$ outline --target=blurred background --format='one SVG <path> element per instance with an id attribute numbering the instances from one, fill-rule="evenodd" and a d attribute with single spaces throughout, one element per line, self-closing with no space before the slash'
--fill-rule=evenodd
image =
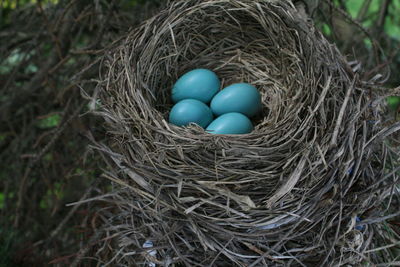
<path id="1" fill-rule="evenodd" d="M 112 184 L 101 176 L 104 166 L 102 157 L 91 150 L 90 139 L 107 143 L 107 131 L 103 129 L 101 120 L 89 113 L 96 108 L 96 103 L 90 100 L 95 92 L 96 81 L 99 77 L 99 66 L 102 55 L 129 31 L 165 5 L 164 0 L 0 0 L 0 266 L 79 266 L 79 259 L 86 256 L 90 260 L 91 250 L 89 242 L 104 220 L 97 211 L 108 207 L 100 202 L 83 203 L 79 201 L 112 192 Z M 382 87 L 393 88 L 400 85 L 400 0 L 296 0 L 295 4 L 301 6 L 331 43 L 336 45 L 354 68 L 359 68 L 364 80 L 382 83 Z M 389 121 L 398 120 L 400 97 L 392 96 L 387 98 L 387 117 Z M 398 145 L 395 135 L 391 144 L 396 150 Z"/>

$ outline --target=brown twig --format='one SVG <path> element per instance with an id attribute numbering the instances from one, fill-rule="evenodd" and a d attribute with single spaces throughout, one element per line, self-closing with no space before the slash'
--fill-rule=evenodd
<path id="1" fill-rule="evenodd" d="M 14 227 L 18 228 L 20 220 L 21 211 L 26 190 L 27 183 L 32 169 L 35 165 L 51 147 L 57 140 L 72 120 L 77 117 L 86 103 L 82 103 L 65 121 L 65 122 L 60 125 L 54 133 L 51 139 L 39 153 L 37 153 L 35 157 L 29 161 L 25 169 L 18 192 L 15 217 L 14 222 Z"/>

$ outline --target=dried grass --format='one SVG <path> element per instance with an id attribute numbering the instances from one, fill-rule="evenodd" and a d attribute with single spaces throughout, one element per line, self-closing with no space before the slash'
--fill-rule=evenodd
<path id="1" fill-rule="evenodd" d="M 360 80 L 334 45 L 329 44 L 311 23 L 302 18 L 289 1 L 190 0 L 172 2 L 167 8 L 135 30 L 104 58 L 100 95 L 103 110 L 99 114 L 103 116 L 110 130 L 110 143 L 95 146 L 109 158 L 113 171 L 104 175 L 117 184 L 119 189 L 109 200 L 118 209 L 106 214 L 108 243 L 113 250 L 113 258 L 108 263 L 130 266 L 153 262 L 165 267 L 177 263 L 190 266 L 321 266 L 389 262 L 386 254 L 373 252 L 379 245 L 379 222 L 372 221 L 381 215 L 381 203 L 389 197 L 398 202 L 397 171 L 388 171 L 397 159 L 394 152 L 383 141 L 384 137 L 399 129 L 399 125 L 382 126 L 377 100 L 383 93 L 375 88 L 373 83 Z M 260 90 L 264 107 L 262 114 L 257 118 L 255 130 L 250 134 L 234 136 L 214 136 L 195 126 L 181 128 L 167 123 L 168 112 L 171 107 L 170 90 L 177 78 L 187 71 L 199 67 L 211 69 L 217 73 L 225 86 L 235 82 L 249 82 Z M 355 230 L 356 216 L 361 216 L 366 227 L 363 231 Z M 154 248 L 142 249 L 146 240 L 153 241 Z M 158 252 L 155 257 L 146 252 L 154 249 Z"/>

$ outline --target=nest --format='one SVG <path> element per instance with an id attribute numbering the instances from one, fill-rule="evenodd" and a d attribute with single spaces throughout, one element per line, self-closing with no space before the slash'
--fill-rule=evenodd
<path id="1" fill-rule="evenodd" d="M 171 2 L 168 7 L 130 33 L 104 60 L 100 94 L 104 117 L 110 130 L 110 144 L 96 146 L 112 160 L 112 170 L 104 175 L 118 185 L 110 200 L 118 208 L 107 215 L 107 231 L 114 241 L 108 245 L 114 248 L 112 260 L 121 265 L 169 266 L 174 264 L 189 266 L 322 266 L 384 261 L 385 253 L 371 253 L 380 232 L 375 216 L 379 213 L 381 202 L 391 194 L 397 175 L 387 173 L 388 163 L 393 161 L 391 153 L 381 139 L 394 129 L 383 128 L 375 100 L 379 99 L 373 84 L 362 81 L 340 54 L 289 1 L 241 0 L 191 0 Z M 196 126 L 178 127 L 168 123 L 168 113 L 172 105 L 170 98 L 172 85 L 183 73 L 196 68 L 206 68 L 216 72 L 224 86 L 237 82 L 247 82 L 257 87 L 262 96 L 263 111 L 255 121 L 255 131 L 245 135 L 213 135 Z"/>

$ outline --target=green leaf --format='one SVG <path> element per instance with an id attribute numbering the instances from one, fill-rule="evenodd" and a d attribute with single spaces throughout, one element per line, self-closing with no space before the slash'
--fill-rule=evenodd
<path id="1" fill-rule="evenodd" d="M 7 138 L 7 134 L 5 133 L 0 133 L 0 144 L 2 142 Z"/>
<path id="2" fill-rule="evenodd" d="M 5 197 L 4 193 L 0 193 L 0 209 L 3 209 L 4 207 Z"/>
<path id="3" fill-rule="evenodd" d="M 11 52 L 9 56 L 3 60 L 0 65 L 0 74 L 4 74 L 3 75 L 7 74 L 11 72 L 13 68 L 17 67 L 20 64 L 25 60 L 29 60 L 34 54 L 34 52 L 32 51 L 28 53 L 21 52 L 21 50 L 20 49 L 16 49 Z M 37 72 L 38 68 L 37 66 L 32 63 L 28 64 L 24 69 L 25 73 L 32 73 Z"/>
<path id="4" fill-rule="evenodd" d="M 398 96 L 389 96 L 387 99 L 387 103 L 388 107 L 392 110 L 397 110 L 399 108 L 400 102 L 400 97 Z"/>
<path id="5" fill-rule="evenodd" d="M 357 17 L 358 14 L 361 7 L 362 7 L 363 1 L 358 0 L 354 1 L 355 0 L 348 0 L 350 1 L 346 1 L 345 4 L 348 11 L 353 18 Z"/>
<path id="6" fill-rule="evenodd" d="M 46 199 L 42 198 L 39 203 L 39 207 L 43 210 L 45 210 L 47 207 Z"/>
<path id="7" fill-rule="evenodd" d="M 391 16 L 387 16 L 385 20 L 384 31 L 385 29 L 386 34 L 394 39 L 395 39 L 400 41 L 400 20 L 398 16 L 397 15 L 393 15 Z M 400 8 L 399 9 L 400 11 Z"/>
<path id="8" fill-rule="evenodd" d="M 327 36 L 331 35 L 331 29 L 328 24 L 324 23 L 322 26 L 322 30 L 323 34 Z"/>
<path id="9" fill-rule="evenodd" d="M 58 114 L 53 114 L 51 115 L 46 117 L 39 120 L 36 125 L 38 128 L 45 129 L 57 127 L 60 124 L 61 120 L 61 116 Z"/>
<path id="10" fill-rule="evenodd" d="M 370 39 L 368 38 L 364 38 L 366 39 L 363 39 L 364 44 L 367 49 L 372 49 L 372 43 Z"/>
<path id="11" fill-rule="evenodd" d="M 43 160 L 47 162 L 51 162 L 53 160 L 53 156 L 52 153 L 48 153 L 43 156 Z"/>
<path id="12" fill-rule="evenodd" d="M 37 0 L 29 0 L 19 1 L 18 5 L 17 4 L 18 1 L 14 0 L 5 0 L 2 2 L 1 0 L 0 2 L 4 6 L 0 6 L 0 7 L 5 8 L 14 9 L 18 7 L 19 6 L 22 6 L 28 4 L 35 4 L 39 1 Z M 60 1 L 58 0 L 42 0 L 41 2 L 44 4 L 56 4 Z"/>

